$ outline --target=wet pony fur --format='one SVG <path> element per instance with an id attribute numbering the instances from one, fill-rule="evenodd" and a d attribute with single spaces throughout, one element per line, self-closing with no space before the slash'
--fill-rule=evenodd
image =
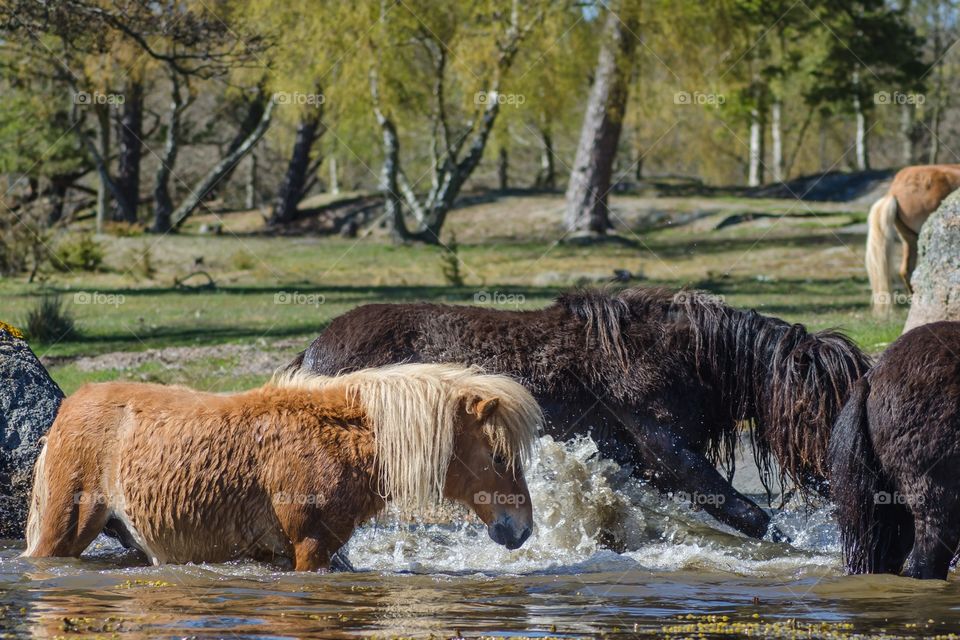
<path id="1" fill-rule="evenodd" d="M 347 541 L 356 526 L 393 501 L 402 513 L 410 516 L 446 497 L 465 503 L 485 522 L 493 540 L 515 549 L 529 536 L 533 514 L 521 467 L 535 442 L 543 418 L 535 401 L 523 387 L 508 378 L 457 365 L 420 364 L 364 370 L 334 379 L 300 372 L 279 375 L 262 388 L 229 395 L 202 393 L 182 387 L 124 383 L 88 384 L 64 401 L 38 460 L 28 525 L 26 557 L 77 556 L 104 530 L 142 552 L 152 563 L 220 562 L 236 558 L 253 558 L 305 570 L 326 569 L 331 555 Z M 485 492 L 520 496 L 506 506 L 481 498 Z"/>
<path id="2" fill-rule="evenodd" d="M 548 434 L 564 439 L 583 434 L 594 437 L 604 455 L 627 465 L 662 490 L 723 496 L 702 506 L 717 518 L 751 536 L 763 536 L 770 518 L 756 504 L 737 492 L 715 468 L 718 462 L 732 473 L 735 444 L 741 425 L 753 425 L 758 462 L 769 471 L 775 458 L 784 474 L 806 489 L 824 491 L 825 455 L 830 429 L 852 385 L 868 367 L 868 359 L 849 339 L 833 331 L 810 333 L 805 328 L 754 312 L 734 309 L 709 293 L 659 288 L 633 288 L 620 291 L 584 290 L 562 294 L 553 305 L 534 311 L 511 311 L 485 307 L 426 304 L 364 305 L 338 317 L 289 367 L 328 375 L 396 362 L 457 362 L 476 365 L 519 379 L 534 395 L 546 412 Z"/>
<path id="3" fill-rule="evenodd" d="M 744 423 L 750 424 L 756 462 L 768 487 L 771 479 L 771 462 L 776 461 L 781 473 L 780 482 L 788 479 L 801 488 L 827 494 L 827 453 L 833 423 L 855 383 L 869 368 L 870 361 L 848 337 L 831 330 L 809 333 L 802 324 L 791 324 L 750 311 L 740 311 L 715 301 L 706 303 L 693 298 L 684 301 L 682 311 L 693 337 L 692 350 L 702 379 L 710 381 L 728 412 L 729 424 Z M 734 432 L 728 428 L 723 435 L 728 436 Z M 732 455 L 732 448 L 721 449 Z"/>
<path id="4" fill-rule="evenodd" d="M 904 334 L 888 348 L 874 368 L 856 385 L 833 430 L 829 453 L 831 491 L 837 510 L 846 567 L 850 573 L 901 573 L 909 577 L 945 579 L 960 544 L 960 483 L 957 475 L 960 459 L 960 322 L 940 322 L 921 326 Z"/>

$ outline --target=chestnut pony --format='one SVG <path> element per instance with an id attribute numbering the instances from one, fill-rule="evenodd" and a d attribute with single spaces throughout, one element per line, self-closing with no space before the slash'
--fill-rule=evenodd
<path id="1" fill-rule="evenodd" d="M 355 527 L 393 502 L 403 515 L 412 515 L 445 497 L 466 504 L 487 526 L 491 539 L 513 550 L 531 535 L 532 507 L 521 464 L 535 444 L 542 419 L 538 404 L 521 385 L 504 376 L 482 374 L 478 369 L 453 365 L 408 364 L 359 371 L 339 377 L 325 377 L 303 372 L 279 375 L 262 388 L 234 394 L 203 393 L 180 387 L 130 383 L 88 384 L 64 401 L 37 462 L 27 532 L 27 557 L 78 556 L 103 530 L 143 553 L 152 563 L 221 562 L 238 558 L 261 560 L 302 571 L 328 569 L 331 555 L 349 539 Z"/>
<path id="2" fill-rule="evenodd" d="M 924 165 L 904 168 L 895 175 L 887 194 L 873 204 L 868 215 L 868 234 L 866 248 L 866 267 L 872 288 L 872 307 L 875 315 L 887 315 L 893 307 L 892 293 L 894 234 L 898 234 L 902 242 L 902 256 L 899 272 L 908 293 L 912 293 L 910 279 L 917 262 L 919 232 L 924 223 L 946 197 L 960 186 L 960 165 Z"/>

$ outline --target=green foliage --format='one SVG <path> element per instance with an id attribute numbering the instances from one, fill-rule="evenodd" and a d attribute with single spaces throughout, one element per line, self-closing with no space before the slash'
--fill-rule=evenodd
<path id="1" fill-rule="evenodd" d="M 323 137 L 312 147 L 311 164 L 334 157 L 346 190 L 376 189 L 383 154 L 381 133 L 372 111 L 370 72 L 379 74 L 382 108 L 398 129 L 402 170 L 418 197 L 430 190 L 452 147 L 455 162 L 467 155 L 484 116 L 480 97 L 497 81 L 504 103 L 497 113 L 492 148 L 464 189 L 491 184 L 493 150 L 509 148 L 512 184 L 532 185 L 543 154 L 554 158 L 560 188 L 574 154 L 607 11 L 640 13 L 630 98 L 618 162 L 618 177 L 642 159 L 651 173 L 696 175 L 709 183 L 731 183 L 742 179 L 750 112 L 767 115 L 771 104 L 782 105 L 783 147 L 794 175 L 818 170 L 843 157 L 854 136 L 849 116 L 855 94 L 870 114 L 875 149 L 899 149 L 897 109 L 872 109 L 875 91 L 920 92 L 946 74 L 946 83 L 915 114 L 918 138 L 935 135 L 934 115 L 955 87 L 957 22 L 955 0 L 921 0 L 893 5 L 886 0 L 643 0 L 571 3 L 560 0 L 407 0 L 403 2 L 315 0 L 224 0 L 212 8 L 192 0 L 174 0 L 166 10 L 182 17 L 172 29 L 157 21 L 150 3 L 106 3 L 90 0 L 48 5 L 16 0 L 0 8 L 0 173 L 34 180 L 45 188 L 54 175 L 88 190 L 97 186 L 87 143 L 98 141 L 97 108 L 71 103 L 74 92 L 121 94 L 129 72 L 147 87 L 146 147 L 160 152 L 168 125 L 171 75 L 177 77 L 186 99 L 205 105 L 183 111 L 175 197 L 206 168 L 197 164 L 211 149 L 226 150 L 253 89 L 286 94 L 260 153 L 262 191 L 273 194 L 294 137 L 295 127 L 307 108 L 322 111 Z M 500 65 L 513 11 L 529 29 L 505 66 Z M 677 105 L 678 92 L 722 95 L 723 104 Z M 140 194 L 150 193 L 152 155 L 145 152 Z M 228 204 L 239 180 L 233 179 L 219 193 Z M 175 71 L 167 57 L 181 54 Z M 117 157 L 115 134 L 109 156 Z M 121 113 L 111 106 L 113 123 Z"/>
<path id="2" fill-rule="evenodd" d="M 0 276 L 13 276 L 31 270 L 35 273 L 49 260 L 48 244 L 50 241 L 50 231 L 41 223 L 39 211 L 27 208 L 19 213 L 0 208 Z"/>
<path id="3" fill-rule="evenodd" d="M 53 267 L 59 271 L 68 272 L 79 271 L 94 272 L 100 270 L 105 256 L 105 250 L 102 244 L 95 239 L 92 234 L 83 234 L 73 238 L 68 238 L 63 240 L 56 245 L 51 261 Z"/>
<path id="4" fill-rule="evenodd" d="M 46 343 L 52 343 L 77 337 L 75 321 L 59 295 L 53 294 L 44 294 L 34 306 L 28 312 L 23 323 L 28 339 Z"/>
<path id="5" fill-rule="evenodd" d="M 55 175 L 73 172 L 83 166 L 86 161 L 84 152 L 75 136 L 65 136 L 64 132 L 70 129 L 69 113 L 63 108 L 69 98 L 63 88 L 27 78 L 27 85 L 22 84 L 19 78 L 8 76 L 9 70 L 0 65 L 0 139 L 3 143 L 0 147 L 0 173 L 12 173 L 34 177 Z"/>
<path id="6" fill-rule="evenodd" d="M 806 95 L 808 102 L 837 104 L 842 111 L 850 111 L 853 96 L 858 96 L 866 109 L 873 105 L 874 93 L 878 91 L 921 91 L 927 66 L 922 62 L 921 41 L 913 27 L 906 21 L 904 11 L 892 11 L 884 0 L 859 0 L 852 3 L 846 0 L 822 0 L 816 4 L 818 17 L 826 27 L 822 36 L 825 41 L 812 76 L 815 80 Z"/>

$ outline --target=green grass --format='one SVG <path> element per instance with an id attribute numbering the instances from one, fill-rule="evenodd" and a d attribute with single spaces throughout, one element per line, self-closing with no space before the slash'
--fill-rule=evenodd
<path id="1" fill-rule="evenodd" d="M 85 381 L 118 378 L 184 383 L 208 389 L 235 389 L 259 383 L 264 376 L 234 372 L 243 364 L 236 359 L 188 360 L 172 369 L 156 363 L 125 370 L 82 371 L 72 360 L 80 356 L 178 346 L 271 343 L 284 338 L 289 346 L 277 354 L 279 366 L 309 342 L 331 319 L 362 303 L 426 300 L 472 305 L 478 291 L 523 295 L 522 308 L 542 307 L 566 287 L 605 280 L 616 268 L 644 274 L 646 284 L 699 287 L 723 296 L 729 304 L 803 323 L 813 329 L 840 328 L 870 352 L 877 352 L 899 335 L 906 314 L 903 308 L 883 322 L 871 318 L 868 307 L 869 289 L 862 266 L 864 234 L 851 224 L 862 219 L 853 208 L 810 216 L 801 208 L 788 217 L 762 219 L 717 231 L 712 227 L 731 212 L 729 199 L 716 199 L 717 212 L 708 218 L 640 234 L 623 232 L 632 245 L 612 243 L 585 247 L 556 243 L 560 231 L 545 224 L 559 202 L 541 197 L 482 204 L 453 212 L 450 225 L 458 237 L 465 287 L 444 285 L 442 248 L 394 245 L 377 238 L 359 239 L 231 235 L 231 217 L 227 217 L 224 236 L 100 237 L 106 248 L 105 270 L 100 273 L 47 273 L 42 284 L 27 284 L 24 279 L 0 279 L 0 319 L 18 325 L 45 290 L 60 292 L 77 323 L 78 337 L 31 345 L 52 363 L 51 374 L 69 393 Z M 207 271 L 218 284 L 214 291 L 183 291 L 173 283 L 191 272 L 195 268 Z M 783 201 L 736 201 L 736 211 L 785 212 L 791 204 Z M 628 228 L 642 218 L 644 202 L 613 202 L 623 213 Z M 136 262 L 148 246 L 156 273 L 147 280 Z M 511 236 L 504 239 L 497 221 L 509 216 Z"/>

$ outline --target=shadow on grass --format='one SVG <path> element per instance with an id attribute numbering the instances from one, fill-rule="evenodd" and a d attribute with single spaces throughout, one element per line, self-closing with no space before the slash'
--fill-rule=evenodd
<path id="1" fill-rule="evenodd" d="M 654 235 L 643 239 L 642 248 L 664 258 L 691 257 L 706 254 L 718 254 L 733 251 L 759 250 L 775 248 L 818 248 L 834 246 L 856 247 L 865 242 L 865 234 L 834 230 L 834 234 L 807 234 L 792 236 L 774 236 L 761 238 L 747 237 L 727 237 L 713 238 L 707 237 L 661 238 Z"/>
<path id="2" fill-rule="evenodd" d="M 110 287 L 64 288 L 48 287 L 23 295 L 38 298 L 48 293 L 57 293 L 67 296 L 80 292 L 94 291 L 99 294 L 131 296 L 165 296 L 262 295 L 290 293 L 336 295 L 330 302 L 340 304 L 349 304 L 353 302 L 372 302 L 376 301 L 393 302 L 429 301 L 472 302 L 476 294 L 483 291 L 496 291 L 500 293 L 519 295 L 534 299 L 554 298 L 569 287 L 541 287 L 499 285 L 452 287 L 432 286 L 330 286 L 301 281 L 294 281 L 280 285 L 228 285 L 211 289 L 185 289 L 174 287 Z"/>

